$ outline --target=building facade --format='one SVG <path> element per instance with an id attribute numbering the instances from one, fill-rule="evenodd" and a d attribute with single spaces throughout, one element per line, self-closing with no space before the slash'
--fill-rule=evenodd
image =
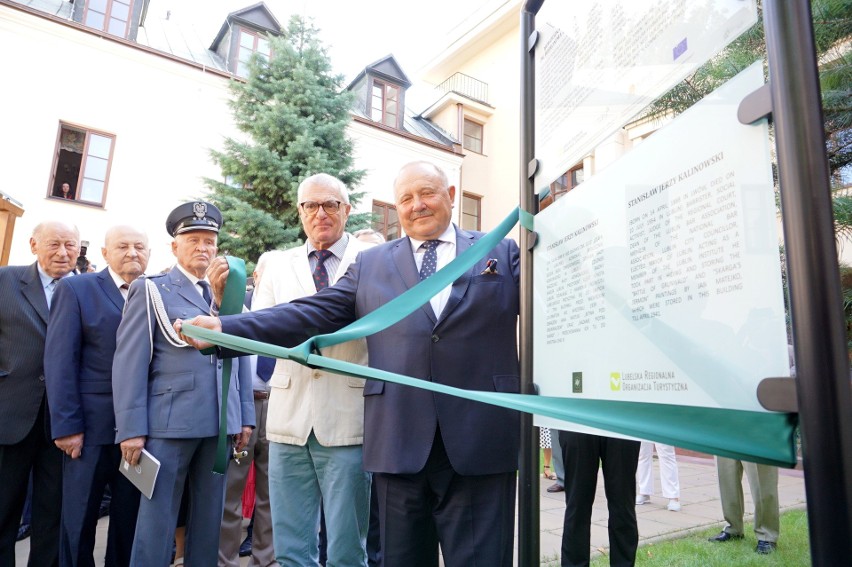
<path id="1" fill-rule="evenodd" d="M 6 173 L 0 187 L 0 198 L 23 213 L 11 232 L 8 264 L 25 264 L 34 261 L 27 242 L 34 227 L 44 219 L 64 219 L 79 226 L 82 240 L 89 242 L 88 259 L 98 267 L 104 266 L 99 251 L 107 227 L 121 223 L 135 224 L 148 231 L 152 244 L 151 272 L 167 268 L 174 262 L 164 224 L 166 214 L 180 203 L 205 196 L 204 178 L 223 179 L 209 152 L 222 149 L 225 138 L 242 139 L 232 119 L 230 83 L 243 77 L 250 54 L 269 55 L 267 35 L 281 32 L 279 22 L 262 2 L 223 16 L 224 22 L 215 37 L 201 37 L 186 19 L 160 8 L 153 0 L 0 0 L 0 47 L 8 54 L 7 75 L 14 87 L 0 91 L 0 120 L 7 135 L 0 138 L 0 149 Z M 392 181 L 401 164 L 416 160 L 430 160 L 445 168 L 452 183 L 459 184 L 463 154 L 454 138 L 404 108 L 404 93 L 410 83 L 391 55 L 368 66 L 348 88 L 358 91 L 361 105 L 353 108 L 349 132 L 355 147 L 355 167 L 368 171 L 358 190 L 366 193 L 355 211 L 383 213 L 385 221 L 377 227 L 390 236 L 385 226 L 393 223 Z M 396 86 L 397 101 L 387 87 L 374 98 L 372 88 Z M 454 211 L 461 220 L 461 195 Z M 379 114 L 368 109 L 375 101 Z M 396 106 L 395 119 L 386 116 Z"/>

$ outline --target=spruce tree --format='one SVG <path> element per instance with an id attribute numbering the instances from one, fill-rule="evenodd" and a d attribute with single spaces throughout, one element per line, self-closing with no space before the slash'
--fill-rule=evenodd
<path id="1" fill-rule="evenodd" d="M 251 58 L 249 75 L 246 81 L 233 80 L 231 105 L 236 126 L 248 136 L 246 141 L 226 138 L 223 151 L 211 151 L 212 157 L 220 166 L 227 183 L 205 177 L 205 183 L 211 190 L 210 198 L 223 212 L 225 224 L 219 238 L 220 251 L 254 262 L 266 250 L 286 248 L 300 243 L 304 237 L 298 215 L 297 188 L 302 179 L 317 173 L 328 173 L 341 179 L 351 190 L 357 186 L 365 172 L 353 168 L 352 145 L 346 134 L 353 94 L 342 90 L 343 76 L 333 74 L 330 60 L 314 25 L 295 14 L 280 37 L 269 37 L 273 55 L 268 60 L 256 54 Z M 352 193 L 355 202 L 360 194 Z"/>

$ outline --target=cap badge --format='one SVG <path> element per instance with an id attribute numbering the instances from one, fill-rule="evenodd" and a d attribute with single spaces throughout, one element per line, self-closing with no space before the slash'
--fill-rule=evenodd
<path id="1" fill-rule="evenodd" d="M 193 211 L 195 216 L 199 219 L 203 219 L 207 214 L 207 204 L 203 202 L 197 202 L 193 204 Z"/>

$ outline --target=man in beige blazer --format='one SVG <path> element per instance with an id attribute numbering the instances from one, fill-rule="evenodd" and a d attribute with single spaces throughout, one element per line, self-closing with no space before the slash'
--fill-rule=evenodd
<path id="1" fill-rule="evenodd" d="M 362 467 L 364 380 L 312 369 L 290 361 L 278 360 L 272 376 L 266 428 L 269 447 L 269 488 L 276 559 L 282 565 L 318 566 L 318 536 L 321 505 L 324 509 L 328 543 L 328 564 L 339 566 L 367 566 L 366 539 L 369 516 L 371 476 Z M 298 188 L 299 211 L 307 242 L 302 246 L 288 250 L 269 259 L 253 302 L 253 309 L 261 309 L 310 295 L 337 281 L 360 251 L 371 246 L 344 232 L 350 209 L 348 190 L 341 181 L 327 174 L 317 174 L 304 180 Z M 367 365 L 366 342 L 362 339 L 322 349 L 322 355 Z"/>

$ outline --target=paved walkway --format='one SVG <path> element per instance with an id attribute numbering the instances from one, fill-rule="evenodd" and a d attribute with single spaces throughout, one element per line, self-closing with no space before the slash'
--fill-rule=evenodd
<path id="1" fill-rule="evenodd" d="M 719 496 L 715 463 L 714 459 L 677 455 L 678 462 L 682 509 L 679 513 L 666 510 L 668 500 L 657 495 L 652 496 L 651 503 L 636 507 L 641 546 L 662 540 L 688 536 L 692 533 L 714 526 L 723 527 L 724 523 Z M 554 482 L 542 479 L 541 487 L 540 548 L 543 565 L 558 566 L 565 504 L 564 493 L 549 494 L 545 489 Z M 803 471 L 781 469 L 779 476 L 779 505 L 782 511 L 805 507 L 805 497 Z M 600 474 L 592 517 L 591 536 L 592 556 L 608 553 L 607 514 L 602 477 Z M 746 515 L 746 530 L 750 530 L 753 506 L 747 480 L 743 478 Z M 655 457 L 654 462 L 655 486 L 659 492 L 659 465 Z"/>
<path id="2" fill-rule="evenodd" d="M 667 499 L 653 495 L 651 503 L 637 507 L 640 538 L 640 546 L 666 539 L 682 537 L 709 527 L 717 526 L 721 529 L 723 522 L 714 461 L 710 459 L 678 455 L 682 510 L 678 512 L 671 512 L 666 509 Z M 558 566 L 564 511 L 564 493 L 547 494 L 546 489 L 553 481 L 541 479 L 541 527 L 540 545 L 542 565 Z M 779 477 L 779 498 L 781 511 L 805 507 L 804 483 L 802 471 L 781 469 Z M 592 519 L 591 538 L 592 555 L 597 555 L 608 552 L 607 515 L 602 479 L 599 479 Z M 96 565 L 102 567 L 108 517 L 99 521 L 97 536 Z M 29 548 L 29 539 L 18 543 L 16 550 L 17 565 L 25 565 Z M 753 509 L 748 484 L 745 478 L 743 482 L 747 511 Z M 655 458 L 654 463 L 657 486 L 659 477 L 658 465 Z M 751 522 L 751 513 L 746 513 L 746 522 Z M 241 565 L 246 566 L 248 558 L 243 558 Z"/>

